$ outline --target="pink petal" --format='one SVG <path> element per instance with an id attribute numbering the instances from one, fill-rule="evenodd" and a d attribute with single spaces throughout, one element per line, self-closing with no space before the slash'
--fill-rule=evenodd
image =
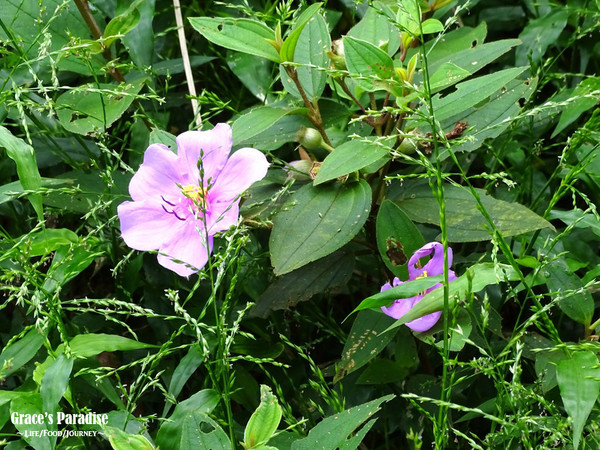
<path id="1" fill-rule="evenodd" d="M 209 179 L 216 179 L 225 166 L 232 147 L 232 134 L 231 127 L 223 122 L 215 126 L 212 130 L 204 131 L 190 131 L 182 133 L 176 138 L 178 155 L 182 162 L 188 169 L 196 181 L 199 180 L 199 175 L 198 166 L 202 154 L 201 166 L 203 170 L 203 177 L 204 185 L 207 185 Z"/>
<path id="2" fill-rule="evenodd" d="M 165 212 L 162 207 L 160 202 L 152 200 L 130 202 L 128 200 L 117 207 L 119 219 L 121 224 L 121 231 L 123 239 L 129 247 L 138 250 L 146 251 L 159 249 L 165 240 L 170 238 L 173 232 L 173 228 L 179 221 L 176 217 Z"/>
<path id="3" fill-rule="evenodd" d="M 184 277 L 190 276 L 202 268 L 207 262 L 212 246 L 213 241 L 212 237 L 208 237 L 208 252 L 205 246 L 206 236 L 201 236 L 202 230 L 197 230 L 196 225 L 200 226 L 199 221 L 194 224 L 194 220 L 181 221 L 176 225 L 170 239 L 163 244 L 159 250 L 158 261 L 162 266 L 171 270 Z M 173 261 L 173 259 L 180 261 L 180 262 Z"/>
<path id="4" fill-rule="evenodd" d="M 210 234 L 213 235 L 218 232 L 226 230 L 233 226 L 237 225 L 239 218 L 239 201 L 232 202 L 218 202 L 210 203 L 210 208 L 207 212 L 206 222 Z"/>
<path id="5" fill-rule="evenodd" d="M 132 179 L 129 186 L 129 192 L 134 201 L 149 200 L 151 199 L 160 201 L 162 195 L 166 198 L 175 198 L 180 194 L 180 190 L 176 184 L 187 184 L 187 178 L 183 172 L 181 164 L 176 155 L 165 146 L 160 144 L 151 144 L 145 152 L 143 163 Z"/>
<path id="6" fill-rule="evenodd" d="M 234 200 L 255 182 L 262 179 L 266 175 L 269 165 L 264 154 L 255 149 L 249 148 L 242 148 L 234 153 L 229 159 L 227 163 L 218 177 L 213 187 L 209 191 L 211 198 L 221 202 Z"/>
<path id="7" fill-rule="evenodd" d="M 387 315 L 395 319 L 399 319 L 405 315 L 413 306 L 415 302 L 415 297 L 404 299 L 399 299 L 394 301 L 391 306 L 387 307 L 381 307 L 382 311 Z"/>

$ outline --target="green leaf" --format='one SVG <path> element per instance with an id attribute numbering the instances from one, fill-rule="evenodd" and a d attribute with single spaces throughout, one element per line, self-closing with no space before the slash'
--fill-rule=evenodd
<path id="1" fill-rule="evenodd" d="M 456 153 L 469 152 L 478 149 L 486 139 L 492 139 L 499 136 L 513 123 L 512 119 L 517 117 L 520 110 L 522 109 L 520 105 L 525 103 L 536 90 L 537 79 L 530 80 L 514 80 L 510 82 L 501 90 L 490 96 L 488 100 L 446 120 L 442 124 L 443 129 L 448 132 L 452 130 L 458 121 L 466 122 L 469 128 L 465 135 L 469 138 L 452 144 L 452 150 Z M 446 159 L 449 155 L 448 150 L 444 148 L 440 153 L 440 159 Z"/>
<path id="2" fill-rule="evenodd" d="M 569 99 L 564 100 L 568 102 L 567 106 L 561 109 L 561 115 L 558 124 L 550 137 L 553 138 L 581 116 L 585 112 L 594 107 L 598 103 L 600 94 L 600 77 L 592 77 L 584 80 L 574 89 Z"/>
<path id="3" fill-rule="evenodd" d="M 575 450 L 577 449 L 582 435 L 583 429 L 590 413 L 596 402 L 600 391 L 600 368 L 598 368 L 598 360 L 593 351 L 578 351 L 572 354 L 572 359 L 564 359 L 558 362 L 556 370 L 556 374 L 561 396 L 566 411 L 573 421 L 573 445 Z"/>
<path id="4" fill-rule="evenodd" d="M 585 289 L 582 280 L 574 273 L 570 271 L 568 265 L 561 259 L 557 259 L 544 266 L 543 271 L 548 289 L 553 295 L 563 297 L 559 300 L 558 305 L 563 312 L 572 319 L 587 326 L 591 323 L 595 307 L 595 302 L 589 290 Z"/>
<path id="5" fill-rule="evenodd" d="M 70 378 L 74 360 L 65 356 L 64 354 L 60 354 L 46 369 L 42 378 L 40 392 L 43 402 L 43 411 L 49 414 L 54 414 L 58 409 L 58 403 L 66 392 Z"/>
<path id="6" fill-rule="evenodd" d="M 315 15 L 304 28 L 297 43 L 293 60 L 296 63 L 301 65 L 296 67 L 299 82 L 308 97 L 313 100 L 318 100 L 323 92 L 326 84 L 327 76 L 327 71 L 330 62 L 326 52 L 331 48 L 331 40 L 325 19 L 320 15 Z M 291 94 L 298 98 L 302 98 L 296 86 L 286 72 L 283 64 L 280 68 L 280 76 L 285 89 Z"/>
<path id="7" fill-rule="evenodd" d="M 471 49 L 479 45 L 482 45 L 487 34 L 487 27 L 485 22 L 481 22 L 477 27 L 473 28 L 467 26 L 461 27 L 455 30 L 446 33 L 440 41 L 436 40 L 432 40 L 425 42 L 425 51 L 427 55 L 427 60 L 431 67 L 438 65 L 440 61 L 446 61 L 455 54 L 462 51 Z M 408 60 L 416 50 L 409 51 L 406 60 Z"/>
<path id="8" fill-rule="evenodd" d="M 363 423 L 370 418 L 379 410 L 382 403 L 389 401 L 394 398 L 394 395 L 388 395 L 378 399 L 356 406 L 343 412 L 326 418 L 320 422 L 311 430 L 306 438 L 293 442 L 291 450 L 335 450 L 339 448 L 347 448 L 345 444 L 349 436 Z"/>
<path id="9" fill-rule="evenodd" d="M 383 333 L 394 323 L 394 319 L 380 312 L 374 311 L 368 309 L 359 312 L 355 319 L 352 327 L 345 344 L 342 354 L 341 360 L 336 366 L 336 373 L 334 377 L 334 383 L 365 365 L 379 354 L 389 343 L 394 337 L 395 333 Z"/>
<path id="10" fill-rule="evenodd" d="M 193 17 L 188 19 L 193 27 L 208 40 L 213 43 L 229 49 L 262 57 L 277 63 L 281 61 L 278 53 L 274 46 L 268 40 L 275 41 L 275 32 L 263 23 L 249 19 L 220 18 L 198 17 Z"/>
<path id="11" fill-rule="evenodd" d="M 566 25 L 570 13 L 568 9 L 564 8 L 557 8 L 551 14 L 529 21 L 519 36 L 522 44 L 516 51 L 516 64 L 521 65 L 528 64 L 530 58 L 533 63 L 539 63 L 544 55 L 548 47 L 556 43 L 559 37 Z"/>
<path id="12" fill-rule="evenodd" d="M 343 39 L 346 64 L 352 78 L 360 87 L 366 91 L 371 92 L 378 90 L 386 90 L 390 88 L 389 83 L 395 74 L 393 61 L 387 53 L 374 45 L 368 42 L 348 36 L 344 36 Z"/>
<path id="13" fill-rule="evenodd" d="M 400 285 L 373 295 L 365 299 L 356 307 L 352 313 L 366 309 L 380 308 L 382 306 L 389 306 L 390 303 L 397 299 L 401 299 L 413 297 L 443 281 L 443 275 L 438 275 L 436 276 L 426 277 L 414 280 L 407 281 Z"/>
<path id="14" fill-rule="evenodd" d="M 168 392 L 176 398 L 183 388 L 185 384 L 196 370 L 203 362 L 205 357 L 204 352 L 199 344 L 194 344 L 189 348 L 187 353 L 181 360 L 174 371 L 169 385 Z"/>
<path id="15" fill-rule="evenodd" d="M 235 140 L 235 130 L 234 133 L 234 141 L 236 146 L 252 146 L 263 151 L 275 150 L 279 148 L 283 145 L 290 142 L 297 142 L 297 137 L 299 130 L 303 127 L 313 127 L 306 117 L 297 115 L 287 115 L 276 121 L 274 124 L 263 131 L 244 141 L 239 141 Z M 252 129 L 247 131 L 252 133 Z"/>
<path id="16" fill-rule="evenodd" d="M 16 181 L 0 186 L 0 204 L 2 204 L 14 200 L 18 195 L 22 194 L 25 190 L 22 185 L 20 181 Z M 63 186 L 70 183 L 69 180 L 62 179 L 46 178 L 41 177 L 41 187 L 45 187 L 49 188 Z"/>
<path id="17" fill-rule="evenodd" d="M 270 387 L 262 384 L 260 388 L 261 393 L 261 397 L 259 405 L 250 418 L 245 429 L 244 436 L 245 449 L 250 449 L 259 448 L 267 443 L 277 429 L 282 417 L 282 410 L 276 398 L 272 393 Z"/>
<path id="18" fill-rule="evenodd" d="M 58 229 L 48 228 L 28 235 L 27 238 L 20 247 L 24 254 L 31 256 L 39 256 L 44 255 L 56 250 L 57 248 L 61 246 L 74 244 L 80 242 L 77 234 L 70 230 L 66 229 Z"/>
<path id="19" fill-rule="evenodd" d="M 368 217 L 371 205 L 371 189 L 366 181 L 361 180 L 357 183 L 343 184 L 339 183 L 316 187 L 311 184 L 306 185 L 293 194 L 288 203 L 274 218 L 273 228 L 270 239 L 271 259 L 276 275 L 284 274 L 330 254 L 350 241 L 361 229 Z"/>
<path id="20" fill-rule="evenodd" d="M 389 148 L 374 139 L 367 139 L 363 140 L 351 140 L 346 142 L 338 147 L 325 158 L 314 180 L 315 186 L 362 169 L 377 161 L 381 161 L 381 165 L 386 164 L 384 158 L 389 157 Z"/>
<path id="21" fill-rule="evenodd" d="M 476 78 L 461 83 L 456 86 L 456 91 L 441 98 L 437 97 L 433 97 L 433 110 L 436 120 L 441 121 L 457 115 L 484 100 L 525 71 L 528 67 L 516 67 L 495 72 L 491 74 Z"/>
<path id="22" fill-rule="evenodd" d="M 154 446 L 152 444 L 145 436 L 130 434 L 118 428 L 110 426 L 105 426 L 104 431 L 113 449 L 116 450 L 154 450 Z"/>
<path id="23" fill-rule="evenodd" d="M 449 283 L 449 298 L 451 302 L 457 299 L 461 301 L 471 293 L 475 293 L 480 291 L 490 284 L 496 284 L 499 282 L 519 279 L 518 275 L 512 267 L 504 264 L 481 263 L 472 266 L 461 276 Z M 444 306 L 444 290 L 442 286 L 425 295 L 415 306 L 399 319 L 391 326 L 386 331 L 392 330 L 406 323 L 431 313 L 442 310 Z"/>
<path id="24" fill-rule="evenodd" d="M 42 185 L 41 177 L 38 170 L 34 149 L 24 141 L 14 136 L 4 127 L 0 125 L 0 148 L 6 149 L 8 155 L 15 163 L 17 167 L 17 173 L 19 177 L 19 182 L 24 190 L 38 190 Z M 32 193 L 27 196 L 37 214 L 38 220 L 43 221 L 43 210 L 41 194 Z"/>
<path id="25" fill-rule="evenodd" d="M 308 22 L 319 10 L 323 4 L 319 2 L 311 5 L 303 11 L 295 21 L 294 26 L 291 33 L 285 40 L 280 51 L 281 62 L 293 61 L 297 43 L 301 33 Z"/>
<path id="26" fill-rule="evenodd" d="M 386 359 L 376 359 L 362 372 L 356 382 L 356 384 L 369 384 L 373 385 L 382 384 L 395 383 L 401 381 L 409 374 L 409 370 L 398 362 Z"/>
<path id="27" fill-rule="evenodd" d="M 353 27 L 349 31 L 347 35 L 370 43 L 381 49 L 386 51 L 389 56 L 394 56 L 400 45 L 399 33 L 386 17 L 378 12 L 375 8 L 368 7 L 366 12 L 362 19 Z"/>
<path id="28" fill-rule="evenodd" d="M 33 327 L 25 336 L 18 340 L 3 348 L 2 353 L 0 353 L 0 379 L 3 379 L 20 369 L 35 356 L 45 340 L 45 335 L 39 332 Z"/>
<path id="29" fill-rule="evenodd" d="M 239 117 L 232 125 L 233 140 L 236 145 L 240 145 L 247 142 L 262 132 L 274 126 L 280 119 L 289 114 L 303 114 L 307 112 L 307 108 L 289 108 L 262 106 L 253 109 L 249 112 Z"/>
<path id="30" fill-rule="evenodd" d="M 440 21 L 436 19 L 431 18 L 422 22 L 421 27 L 422 27 L 421 31 L 423 35 L 428 34 L 432 34 L 436 33 L 441 32 L 444 30 L 444 26 Z"/>
<path id="31" fill-rule="evenodd" d="M 444 185 L 448 238 L 450 242 L 468 242 L 488 240 L 492 237 L 489 225 L 480 212 L 476 201 L 470 192 L 462 187 L 451 185 Z M 508 202 L 496 199 L 488 195 L 482 190 L 476 190 L 484 207 L 498 230 L 506 237 L 522 234 L 546 227 L 554 228 L 550 223 L 521 204 Z M 397 202 L 400 208 L 415 222 L 439 225 L 439 205 L 428 184 L 423 182 L 405 183 L 401 186 L 397 185 L 390 189 L 388 198 Z"/>
<path id="32" fill-rule="evenodd" d="M 398 4 L 399 8 L 396 17 L 396 21 L 401 30 L 407 32 L 412 36 L 420 36 L 420 28 L 421 16 L 418 3 L 418 0 L 407 0 Z"/>
<path id="33" fill-rule="evenodd" d="M 380 206 L 377 216 L 376 225 L 376 239 L 379 252 L 382 259 L 390 271 L 403 280 L 408 280 L 408 268 L 407 263 L 413 253 L 424 245 L 425 241 L 418 229 L 404 212 L 393 202 L 389 200 L 384 200 Z"/>
<path id="34" fill-rule="evenodd" d="M 56 291 L 58 287 L 63 285 L 75 277 L 88 267 L 95 259 L 103 253 L 95 251 L 92 238 L 85 243 L 88 245 L 68 246 L 59 246 L 56 250 L 45 281 L 41 290 L 36 291 L 36 296 L 40 296 L 40 301 L 47 296 Z"/>
<path id="35" fill-rule="evenodd" d="M 140 13 L 135 7 L 133 8 L 129 7 L 126 11 L 110 20 L 105 29 L 104 34 L 104 44 L 106 47 L 110 47 L 114 41 L 128 33 L 136 27 L 140 20 Z"/>
<path id="36" fill-rule="evenodd" d="M 71 132 L 84 135 L 94 132 L 103 132 L 126 111 L 144 85 L 146 79 L 141 79 L 131 83 L 123 83 L 119 85 L 102 83 L 98 84 L 87 84 L 70 90 L 60 96 L 56 103 L 57 116 L 65 129 Z"/>
<path id="37" fill-rule="evenodd" d="M 251 93 L 262 102 L 267 101 L 267 95 L 270 91 L 272 82 L 271 76 L 272 70 L 272 63 L 268 60 L 249 54 L 232 51 L 228 51 L 226 57 L 227 64 L 231 70 Z"/>
<path id="38" fill-rule="evenodd" d="M 231 450 L 231 444 L 229 439 L 220 426 L 207 415 L 219 403 L 219 396 L 216 391 L 207 389 L 198 392 L 188 399 L 178 404 L 167 422 L 163 422 L 156 437 L 156 443 L 158 447 L 166 449 L 191 450 L 205 449 L 218 450 Z"/>
<path id="39" fill-rule="evenodd" d="M 55 446 L 55 442 L 46 434 L 42 435 L 42 430 L 47 430 L 47 426 L 44 421 L 40 423 L 24 424 L 16 420 L 15 427 L 20 433 L 23 440 L 36 450 L 52 450 Z M 29 393 L 12 399 L 10 406 L 11 414 L 15 413 L 27 415 L 31 417 L 34 415 L 45 415 L 42 406 L 42 400 L 39 394 L 35 393 Z"/>
<path id="40" fill-rule="evenodd" d="M 253 307 L 249 312 L 250 316 L 266 318 L 271 311 L 286 309 L 292 307 L 298 303 L 309 300 L 315 294 L 344 285 L 350 278 L 354 265 L 354 255 L 339 251 L 290 272 L 276 279 L 258 299 Z"/>
<path id="41" fill-rule="evenodd" d="M 69 343 L 69 347 L 73 356 L 83 358 L 94 356 L 104 352 L 108 352 L 134 350 L 146 348 L 154 348 L 158 346 L 140 342 L 117 335 L 101 334 L 89 333 L 76 335 Z M 57 353 L 62 353 L 64 350 L 64 343 L 57 348 Z"/>

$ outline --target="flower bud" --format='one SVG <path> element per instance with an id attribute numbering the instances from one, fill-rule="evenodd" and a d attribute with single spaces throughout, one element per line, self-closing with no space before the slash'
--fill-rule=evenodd
<path id="1" fill-rule="evenodd" d="M 345 59 L 344 47 L 342 39 L 337 39 L 332 42 L 331 50 L 326 52 L 328 56 L 331 60 L 334 68 L 340 70 L 346 70 L 347 68 L 346 64 Z"/>
<path id="2" fill-rule="evenodd" d="M 319 148 L 323 146 L 323 142 L 321 134 L 315 129 L 305 127 L 301 127 L 296 136 L 296 140 L 305 148 L 308 150 L 313 150 Z"/>

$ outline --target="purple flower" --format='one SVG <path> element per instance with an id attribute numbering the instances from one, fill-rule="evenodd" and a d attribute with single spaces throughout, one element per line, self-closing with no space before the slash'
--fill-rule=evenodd
<path id="1" fill-rule="evenodd" d="M 432 242 L 425 245 L 415 252 L 408 262 L 409 281 L 429 276 L 434 276 L 443 274 L 444 257 L 442 244 L 436 242 Z M 395 300 L 391 306 L 387 307 L 382 307 L 383 312 L 395 319 L 399 319 L 403 316 L 429 292 L 442 286 L 442 284 L 438 283 L 421 294 L 410 298 Z M 424 316 L 409 322 L 405 324 L 413 330 L 419 332 L 427 331 L 434 326 L 441 316 L 441 310 Z M 393 279 L 392 284 L 387 283 L 382 286 L 381 292 L 405 283 L 397 278 Z M 422 267 L 414 267 L 419 259 L 432 254 L 431 259 Z M 448 260 L 450 266 L 452 263 L 452 250 L 448 247 Z M 449 269 L 449 280 L 452 281 L 457 278 L 453 271 Z"/>
<path id="2" fill-rule="evenodd" d="M 265 157 L 260 151 L 250 148 L 242 148 L 229 157 L 232 145 L 232 130 L 227 124 L 219 124 L 211 131 L 189 131 L 177 136 L 177 155 L 162 144 L 151 144 L 145 152 L 143 163 L 130 182 L 129 189 L 133 202 L 127 201 L 118 206 L 118 214 L 121 224 L 122 237 L 129 247 L 141 251 L 158 250 L 158 263 L 182 276 L 189 276 L 204 266 L 212 249 L 213 237 L 217 232 L 223 231 L 238 223 L 240 195 L 251 185 L 265 176 L 269 165 Z"/>

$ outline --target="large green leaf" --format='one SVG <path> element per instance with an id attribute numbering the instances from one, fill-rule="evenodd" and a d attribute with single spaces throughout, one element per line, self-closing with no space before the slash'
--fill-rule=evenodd
<path id="1" fill-rule="evenodd" d="M 266 318 L 271 311 L 284 309 L 292 307 L 298 303 L 309 300 L 315 294 L 344 285 L 351 276 L 354 265 L 354 255 L 339 251 L 299 268 L 276 279 L 259 298 L 249 313 L 252 316 Z"/>
<path id="2" fill-rule="evenodd" d="M 361 20 L 353 27 L 349 31 L 346 35 L 366 41 L 386 51 L 389 56 L 393 56 L 398 49 L 400 44 L 399 33 L 386 17 L 380 13 L 374 8 L 368 7 L 367 11 Z"/>
<path id="3" fill-rule="evenodd" d="M 363 140 L 351 140 L 346 142 L 338 147 L 326 157 L 321 166 L 314 181 L 315 186 L 320 184 L 337 178 L 364 168 L 380 160 L 382 166 L 387 161 L 383 158 L 389 157 L 389 149 L 381 143 L 373 139 L 365 139 Z"/>
<path id="4" fill-rule="evenodd" d="M 145 348 L 152 348 L 156 347 L 155 345 L 147 344 L 117 335 L 102 334 L 94 333 L 76 335 L 69 343 L 70 350 L 73 356 L 82 358 L 94 356 L 106 351 L 107 352 L 135 350 Z M 63 352 L 64 344 L 60 344 L 56 352 Z"/>
<path id="5" fill-rule="evenodd" d="M 49 414 L 54 414 L 58 409 L 58 403 L 66 392 L 70 378 L 74 360 L 65 356 L 64 354 L 60 354 L 45 370 L 41 383 L 40 392 L 43 402 L 43 411 Z"/>
<path id="6" fill-rule="evenodd" d="M 232 125 L 233 140 L 236 145 L 240 145 L 249 141 L 257 135 L 270 128 L 286 115 L 291 114 L 302 114 L 308 111 L 304 108 L 289 108 L 279 107 L 261 106 L 253 109 L 247 113 L 239 117 Z"/>
<path id="7" fill-rule="evenodd" d="M 42 430 L 47 430 L 48 427 L 44 420 L 37 423 L 26 424 L 21 421 L 15 421 L 15 427 L 20 433 L 23 440 L 36 450 L 50 450 L 55 448 L 55 438 L 51 438 L 46 434 L 42 434 Z M 42 406 L 42 397 L 37 393 L 22 393 L 25 394 L 12 399 L 10 406 L 11 415 L 15 413 L 31 417 L 39 415 L 44 416 L 44 412 Z"/>
<path id="8" fill-rule="evenodd" d="M 577 450 L 584 426 L 592 409 L 596 402 L 600 393 L 600 368 L 598 368 L 598 359 L 594 352 L 590 351 L 577 351 L 572 355 L 572 359 L 564 359 L 558 362 L 556 370 L 557 380 L 565 409 L 573 421 L 573 448 Z"/>
<path id="9" fill-rule="evenodd" d="M 292 61 L 294 60 L 294 56 L 297 44 L 301 34 L 308 21 L 317 13 L 322 5 L 322 3 L 314 3 L 304 10 L 294 22 L 293 28 L 289 36 L 285 40 L 280 51 L 280 57 L 283 62 Z"/>
<path id="10" fill-rule="evenodd" d="M 470 293 L 475 293 L 480 291 L 489 285 L 504 281 L 517 280 L 519 276 L 512 267 L 504 264 L 481 263 L 472 266 L 467 269 L 466 273 L 449 283 L 449 297 L 451 301 L 455 301 L 456 297 L 460 300 L 464 299 Z M 414 307 L 387 329 L 392 330 L 406 323 L 431 313 L 442 310 L 444 306 L 444 290 L 442 286 L 425 295 Z"/>
<path id="11" fill-rule="evenodd" d="M 216 391 L 207 389 L 198 392 L 188 399 L 178 404 L 169 419 L 161 425 L 156 438 L 156 444 L 161 448 L 167 449 L 190 450 L 206 449 L 217 450 L 231 450 L 231 444 L 227 436 L 219 425 L 207 415 L 219 403 L 219 396 Z"/>
<path id="12" fill-rule="evenodd" d="M 20 247 L 24 254 L 31 256 L 37 256 L 44 255 L 56 250 L 59 247 L 65 245 L 69 245 L 80 242 L 77 234 L 70 230 L 66 229 L 49 228 L 29 234 Z"/>
<path id="13" fill-rule="evenodd" d="M 336 366 L 336 373 L 334 379 L 335 383 L 347 375 L 362 367 L 378 355 L 389 343 L 394 337 L 395 333 L 383 333 L 394 323 L 394 319 L 380 312 L 367 309 L 359 312 L 355 319 L 343 350 L 341 360 Z"/>
<path id="14" fill-rule="evenodd" d="M 221 46 L 229 49 L 262 57 L 277 63 L 280 63 L 280 57 L 276 49 L 268 40 L 275 41 L 275 32 L 263 23 L 249 19 L 220 18 L 198 17 L 193 17 L 189 19 L 192 26 L 209 41 Z"/>
<path id="15" fill-rule="evenodd" d="M 0 379 L 3 379 L 21 368 L 35 356 L 45 340 L 45 335 L 41 333 L 33 327 L 25 336 L 18 340 L 3 348 L 2 353 L 0 353 Z"/>
<path id="16" fill-rule="evenodd" d="M 519 36 L 522 44 L 516 51 L 516 64 L 520 65 L 527 64 L 530 58 L 533 63 L 539 63 L 544 55 L 548 47 L 555 44 L 566 25 L 570 13 L 567 8 L 556 8 L 552 13 L 536 19 L 529 21 Z"/>
<path id="17" fill-rule="evenodd" d="M 457 115 L 450 117 L 441 124 L 445 132 L 450 132 L 458 121 L 466 122 L 469 130 L 463 135 L 467 138 L 452 144 L 453 152 L 468 152 L 478 149 L 486 139 L 492 139 L 501 135 L 512 124 L 511 119 L 517 117 L 521 108 L 535 91 L 537 84 L 537 79 L 525 80 L 516 79 L 508 83 L 505 88 L 498 91 L 483 102 Z M 440 153 L 440 159 L 446 159 L 449 155 L 448 150 L 444 148 Z"/>
<path id="18" fill-rule="evenodd" d="M 14 136 L 4 127 L 0 125 L 0 148 L 6 149 L 8 155 L 15 163 L 17 167 L 17 173 L 19 177 L 19 181 L 23 189 L 28 190 L 36 190 L 40 188 L 42 184 L 41 176 L 38 170 L 34 149 L 24 141 Z M 27 196 L 37 214 L 39 221 L 43 220 L 43 213 L 42 198 L 40 194 L 33 193 Z"/>
<path id="19" fill-rule="evenodd" d="M 134 82 L 119 85 L 102 83 L 98 84 L 88 84 L 70 90 L 59 97 L 56 103 L 56 109 L 59 120 L 65 129 L 71 132 L 83 135 L 94 132 L 103 132 L 127 110 L 144 84 L 145 79 L 141 79 Z"/>
<path id="20" fill-rule="evenodd" d="M 291 450 L 335 450 L 339 448 L 357 448 L 346 446 L 347 439 L 360 425 L 370 418 L 379 410 L 382 403 L 389 401 L 394 398 L 394 395 L 388 395 L 378 399 L 356 406 L 343 412 L 326 418 L 318 424 L 311 430 L 306 438 L 295 441 L 292 445 Z M 357 445 L 360 443 L 351 438 L 353 443 Z"/>
<path id="21" fill-rule="evenodd" d="M 145 436 L 130 434 L 118 428 L 110 426 L 106 426 L 104 430 L 113 449 L 116 450 L 154 450 L 155 448 L 149 440 Z"/>
<path id="22" fill-rule="evenodd" d="M 433 105 L 433 113 L 437 121 L 442 121 L 459 114 L 486 99 L 495 92 L 501 89 L 509 82 L 525 71 L 528 67 L 517 67 L 503 70 L 487 75 L 466 81 L 461 83 L 456 86 L 456 91 L 442 97 L 434 97 L 432 101 Z"/>
<path id="23" fill-rule="evenodd" d="M 418 229 L 404 212 L 393 202 L 389 200 L 384 200 L 380 206 L 377 216 L 376 225 L 376 239 L 379 252 L 382 259 L 390 271 L 404 280 L 408 280 L 408 261 L 414 252 L 424 245 L 425 241 Z"/>
<path id="24" fill-rule="evenodd" d="M 476 200 L 468 190 L 462 187 L 451 185 L 444 186 L 448 237 L 451 242 L 467 242 L 487 240 L 491 239 L 491 231 L 487 222 L 479 210 Z M 482 190 L 477 190 L 484 208 L 490 216 L 496 228 L 505 236 L 513 236 L 552 226 L 550 223 L 521 204 L 508 202 L 496 199 L 488 195 Z M 439 210 L 439 205 L 428 184 L 424 182 L 405 182 L 402 186 L 396 185 L 389 191 L 388 198 L 397 202 L 400 208 L 415 222 L 439 225 L 440 221 Z"/>
<path id="25" fill-rule="evenodd" d="M 327 70 L 330 62 L 326 52 L 331 46 L 331 40 L 325 19 L 320 15 L 315 15 L 303 29 L 296 46 L 293 62 L 297 64 L 296 70 L 300 84 L 309 98 L 313 100 L 319 99 L 325 87 L 327 78 Z M 300 99 L 301 95 L 282 65 L 280 68 L 280 75 L 286 91 Z"/>
<path id="26" fill-rule="evenodd" d="M 581 116 L 585 112 L 592 108 L 599 102 L 600 94 L 600 77 L 591 77 L 582 81 L 573 91 L 569 99 L 564 100 L 568 102 L 567 106 L 561 109 L 561 115 L 558 124 L 550 137 L 553 138 Z"/>
<path id="27" fill-rule="evenodd" d="M 370 92 L 378 90 L 386 90 L 390 88 L 389 83 L 395 74 L 393 61 L 387 53 L 374 45 L 368 42 L 348 36 L 344 36 L 343 39 L 346 64 L 352 78 L 364 90 Z"/>
<path id="28" fill-rule="evenodd" d="M 271 259 L 276 275 L 284 274 L 330 254 L 348 242 L 359 232 L 369 215 L 371 204 L 371 189 L 366 181 L 361 180 L 357 183 L 343 184 L 339 183 L 323 186 L 306 185 L 292 195 L 288 204 L 284 206 L 274 219 L 270 242 Z"/>

